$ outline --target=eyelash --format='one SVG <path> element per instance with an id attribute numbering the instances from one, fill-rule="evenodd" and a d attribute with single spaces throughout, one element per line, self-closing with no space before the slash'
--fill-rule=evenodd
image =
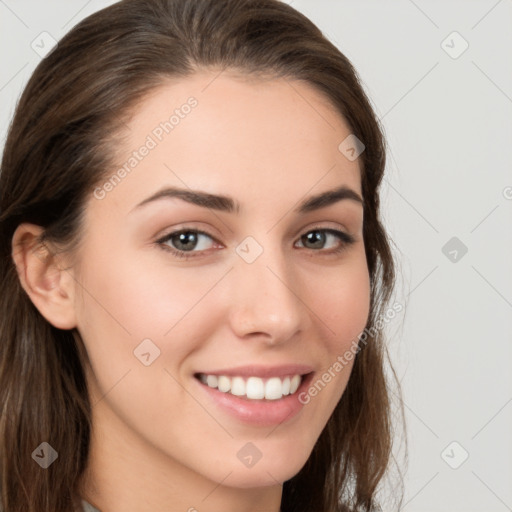
<path id="1" fill-rule="evenodd" d="M 166 235 L 156 241 L 156 244 L 164 250 L 171 253 L 176 257 L 185 259 L 186 260 L 198 257 L 205 251 L 184 251 L 172 248 L 165 243 L 177 235 L 185 233 L 192 233 L 200 235 L 204 235 L 218 243 L 213 236 L 204 231 L 196 229 L 181 228 Z M 344 232 L 330 228 L 313 227 L 302 235 L 300 238 L 312 232 L 319 232 L 333 235 L 339 239 L 342 243 L 338 248 L 328 251 L 326 256 L 334 256 L 345 250 L 347 246 L 352 245 L 355 241 L 354 237 Z M 309 249 L 310 251 L 317 252 L 325 252 L 321 249 Z"/>

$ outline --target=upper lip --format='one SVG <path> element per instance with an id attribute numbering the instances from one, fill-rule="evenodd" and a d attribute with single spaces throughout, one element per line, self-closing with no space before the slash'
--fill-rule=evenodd
<path id="1" fill-rule="evenodd" d="M 299 364 L 284 364 L 286 365 L 273 366 L 247 365 L 230 368 L 214 370 L 209 370 L 198 372 L 206 375 L 227 376 L 236 377 L 234 376 L 248 377 L 253 376 L 262 378 L 281 377 L 298 374 L 301 375 L 307 374 L 313 371 L 313 367 L 309 365 Z"/>

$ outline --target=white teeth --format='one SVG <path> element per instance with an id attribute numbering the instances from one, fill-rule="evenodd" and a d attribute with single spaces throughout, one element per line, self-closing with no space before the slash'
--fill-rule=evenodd
<path id="1" fill-rule="evenodd" d="M 277 376 L 268 380 L 265 385 L 265 399 L 272 400 L 278 399 L 282 398 L 283 394 L 282 390 L 283 386 L 282 381 Z"/>
<path id="2" fill-rule="evenodd" d="M 273 377 L 265 380 L 258 377 L 250 377 L 245 380 L 243 377 L 238 376 L 234 377 L 199 374 L 200 381 L 212 388 L 216 388 L 220 391 L 226 393 L 230 393 L 236 396 L 244 396 L 249 399 L 258 400 L 264 399 L 269 400 L 276 400 L 280 399 L 284 396 L 290 395 L 296 392 L 302 381 L 301 375 L 288 376 L 283 378 Z"/>
<path id="3" fill-rule="evenodd" d="M 257 377 L 249 377 L 247 381 L 246 388 L 246 394 L 247 398 L 252 399 L 263 399 L 265 394 L 264 387 L 264 383 L 262 379 Z"/>
<path id="4" fill-rule="evenodd" d="M 220 392 L 226 392 L 230 391 L 231 387 L 231 379 L 225 376 L 219 376 L 218 378 L 218 382 L 217 386 Z"/>
<path id="5" fill-rule="evenodd" d="M 206 382 L 209 387 L 216 388 L 218 384 L 218 381 L 217 376 L 213 375 L 207 375 L 207 382 Z"/>
<path id="6" fill-rule="evenodd" d="M 231 393 L 234 395 L 238 396 L 242 396 L 246 394 L 246 384 L 243 378 L 241 377 L 234 377 L 232 380 L 231 389 Z"/>
<path id="7" fill-rule="evenodd" d="M 283 381 L 282 390 L 283 395 L 287 396 L 286 395 L 290 394 L 290 377 L 286 377 Z"/>
<path id="8" fill-rule="evenodd" d="M 301 379 L 299 375 L 295 375 L 291 380 L 290 385 L 290 394 L 294 394 L 297 390 L 300 384 L 301 380 Z"/>

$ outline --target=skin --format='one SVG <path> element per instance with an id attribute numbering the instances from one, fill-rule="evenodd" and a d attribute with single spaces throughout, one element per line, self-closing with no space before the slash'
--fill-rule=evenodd
<path id="1" fill-rule="evenodd" d="M 65 254 L 45 257 L 28 250 L 12 251 L 22 284 L 36 306 L 49 322 L 62 329 L 77 327 L 91 360 L 87 373 L 93 413 L 93 430 L 89 464 L 81 486 L 84 498 L 102 511 L 279 512 L 283 482 L 294 476 L 305 463 L 346 386 L 353 362 L 342 369 L 295 417 L 275 427 L 248 425 L 218 408 L 198 386 L 194 372 L 250 364 L 273 365 L 302 362 L 313 366 L 316 380 L 342 355 L 365 327 L 369 311 L 370 287 L 362 233 L 363 206 L 350 198 L 305 214 L 292 213 L 298 202 L 319 193 L 345 185 L 361 195 L 359 160 L 349 161 L 337 148 L 352 130 L 319 92 L 303 82 L 243 77 L 230 70 L 222 73 L 202 71 L 188 78 L 162 84 L 135 109 L 118 157 L 121 166 L 160 122 L 193 95 L 199 103 L 104 199 L 88 198 L 81 244 L 72 259 Z M 163 199 L 134 208 L 165 185 L 230 196 L 241 203 L 241 213 L 217 212 L 176 199 Z M 200 235 L 196 259 L 177 258 L 156 243 L 163 235 L 184 227 L 206 231 L 212 238 Z M 330 235 L 317 249 L 301 237 L 315 228 L 339 229 L 352 235 L 355 241 L 336 255 L 332 251 L 345 243 Z M 146 367 L 134 355 L 134 349 L 147 337 L 160 349 L 160 356 Z M 263 248 L 263 253 L 250 265 L 234 249 L 249 235 Z M 23 223 L 13 236 L 13 248 L 28 247 L 41 228 Z M 239 461 L 236 453 L 250 440 L 263 455 L 251 469 Z"/>

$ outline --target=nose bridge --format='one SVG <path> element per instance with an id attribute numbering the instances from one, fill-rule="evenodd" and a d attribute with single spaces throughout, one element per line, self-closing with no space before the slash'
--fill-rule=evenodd
<path id="1" fill-rule="evenodd" d="M 235 267 L 231 277 L 235 283 L 235 292 L 232 297 L 231 312 L 231 318 L 234 330 L 241 336 L 253 333 L 259 333 L 266 334 L 273 343 L 285 340 L 293 336 L 295 332 L 302 328 L 306 314 L 304 306 L 299 297 L 300 292 L 297 288 L 298 280 L 294 279 L 294 270 L 287 258 L 280 244 L 262 246 L 249 236 L 236 249 Z"/>

